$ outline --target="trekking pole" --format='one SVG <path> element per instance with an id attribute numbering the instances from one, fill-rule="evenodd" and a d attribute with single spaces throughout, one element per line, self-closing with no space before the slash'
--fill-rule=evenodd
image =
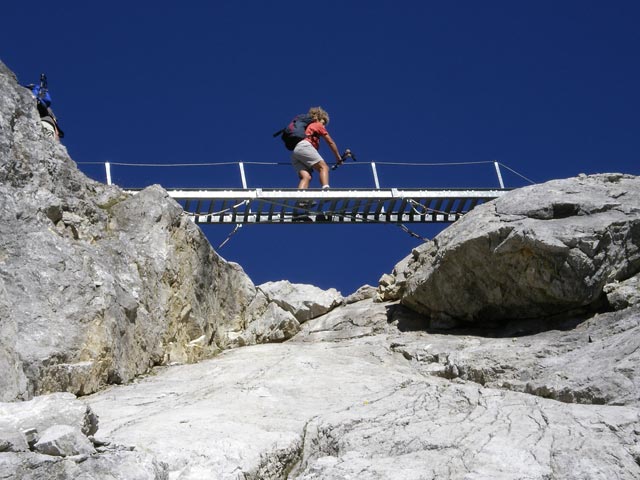
<path id="1" fill-rule="evenodd" d="M 335 170 L 346 161 L 347 158 L 351 158 L 353 161 L 357 161 L 355 156 L 351 151 L 350 149 L 346 149 L 342 156 L 341 155 L 341 160 L 335 164 L 330 169 Z"/>

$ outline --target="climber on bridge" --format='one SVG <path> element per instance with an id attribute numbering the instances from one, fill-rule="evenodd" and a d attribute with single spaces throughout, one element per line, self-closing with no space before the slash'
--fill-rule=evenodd
<path id="1" fill-rule="evenodd" d="M 45 74 L 41 74 L 40 79 L 40 84 L 38 85 L 32 84 L 24 86 L 30 89 L 36 100 L 37 109 L 40 116 L 42 126 L 44 134 L 49 138 L 53 138 L 59 142 L 59 139 L 64 137 L 64 133 L 59 126 L 57 119 L 50 106 L 51 104 L 51 97 L 48 89 L 47 78 Z"/>
<path id="2" fill-rule="evenodd" d="M 337 146 L 327 131 L 326 126 L 329 122 L 329 114 L 320 107 L 311 107 L 307 114 L 298 115 L 287 128 L 273 134 L 276 136 L 281 134 L 287 148 L 292 151 L 291 159 L 292 164 L 298 175 L 299 179 L 298 189 L 303 190 L 308 189 L 312 176 L 313 170 L 318 172 L 321 186 L 323 190 L 329 189 L 329 167 L 318 151 L 320 139 L 322 137 L 333 153 L 338 163 L 342 163 L 343 159 L 340 154 Z"/>

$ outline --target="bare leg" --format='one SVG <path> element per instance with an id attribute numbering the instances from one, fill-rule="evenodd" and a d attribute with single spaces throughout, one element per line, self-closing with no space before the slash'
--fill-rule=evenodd
<path id="1" fill-rule="evenodd" d="M 329 185 L 329 168 L 325 161 L 323 160 L 313 165 L 313 168 L 319 173 L 319 177 L 321 186 Z"/>
<path id="2" fill-rule="evenodd" d="M 300 180 L 298 185 L 298 189 L 302 190 L 306 190 L 309 186 L 310 181 L 311 179 L 311 175 L 306 171 L 302 170 L 298 172 Z"/>

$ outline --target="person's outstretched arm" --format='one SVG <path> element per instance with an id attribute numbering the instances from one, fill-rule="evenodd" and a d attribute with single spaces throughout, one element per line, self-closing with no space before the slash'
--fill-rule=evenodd
<path id="1" fill-rule="evenodd" d="M 333 152 L 335 157 L 338 162 L 342 161 L 338 148 L 336 144 L 329 134 L 328 133 L 322 137 L 324 138 L 324 139 L 331 150 Z"/>

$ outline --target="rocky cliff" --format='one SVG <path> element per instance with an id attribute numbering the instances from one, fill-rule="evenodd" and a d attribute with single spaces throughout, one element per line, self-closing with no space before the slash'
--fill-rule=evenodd
<path id="1" fill-rule="evenodd" d="M 417 249 L 396 268 L 398 276 L 384 279 L 383 298 L 402 298 L 403 304 L 428 316 L 432 321 L 450 323 L 494 323 L 506 320 L 542 318 L 578 310 L 593 311 L 606 307 L 606 292 L 640 272 L 640 180 L 636 177 L 617 174 L 603 174 L 549 182 L 544 185 L 522 188 L 477 209 L 430 242 Z"/>
<path id="2" fill-rule="evenodd" d="M 184 214 L 182 210 L 160 187 L 153 186 L 135 195 L 90 180 L 79 171 L 63 145 L 43 137 L 33 98 L 28 90 L 19 86 L 14 75 L 0 62 L 0 320 L 0 400 L 26 399 L 45 392 L 66 391 L 81 395 L 96 391 L 107 384 L 127 382 L 157 365 L 191 362 L 212 356 L 227 347 L 266 341 L 279 341 L 297 332 L 299 324 L 295 317 L 267 299 L 238 266 L 221 258 L 211 247 L 202 233 Z"/>
<path id="3" fill-rule="evenodd" d="M 0 478 L 33 479 L 348 479 L 461 479 L 640 478 L 639 354 L 640 350 L 640 178 L 621 174 L 583 176 L 520 189 L 475 210 L 406 257 L 374 287 L 366 286 L 345 300 L 338 292 L 284 281 L 255 286 L 238 265 L 224 261 L 158 185 L 134 195 L 89 180 L 79 172 L 63 146 L 42 136 L 31 96 L 0 63 L 0 401 Z"/>

